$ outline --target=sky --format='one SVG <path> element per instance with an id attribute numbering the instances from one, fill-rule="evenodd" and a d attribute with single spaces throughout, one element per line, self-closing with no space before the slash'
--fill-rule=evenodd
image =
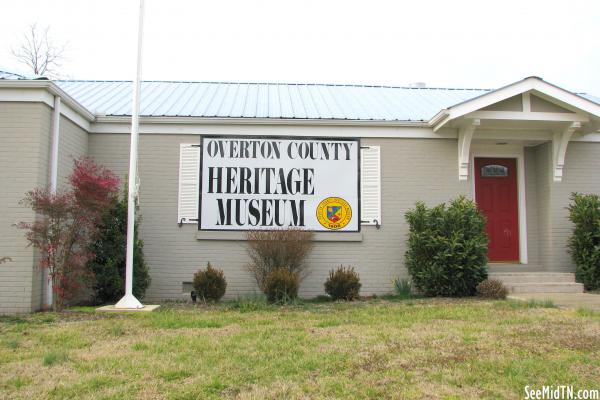
<path id="1" fill-rule="evenodd" d="M 179 0 L 146 0 L 143 70 L 143 80 L 167 80 L 362 84 L 404 86 L 423 81 L 429 87 L 496 88 L 533 75 L 570 90 L 600 95 L 600 0 L 549 0 L 455 1 L 311 0 L 229 0 L 207 1 Z M 66 59 L 62 62 L 61 74 L 68 79 L 131 80 L 135 72 L 138 0 L 37 0 L 4 0 L 2 6 L 3 19 L 0 28 L 0 69 L 26 73 L 26 67 L 16 61 L 10 50 L 20 45 L 24 33 L 32 23 L 50 27 L 49 34 L 53 41 L 66 44 Z"/>

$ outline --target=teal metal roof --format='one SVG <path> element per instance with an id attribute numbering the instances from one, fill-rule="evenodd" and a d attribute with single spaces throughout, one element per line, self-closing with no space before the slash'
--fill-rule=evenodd
<path id="1" fill-rule="evenodd" d="M 491 89 L 465 89 L 317 84 L 253 83 L 150 81 L 144 81 L 142 85 L 140 116 L 163 117 L 250 118 L 351 120 L 376 121 L 427 121 L 441 110 L 476 97 L 491 91 Z M 93 114 L 111 116 L 131 116 L 132 83 L 128 81 L 104 81 L 58 80 L 56 84 Z M 591 101 L 599 102 L 592 96 L 588 96 Z"/>
<path id="2" fill-rule="evenodd" d="M 0 70 L 0 79 L 8 79 L 12 80 L 19 79 L 28 79 L 24 76 L 13 72 L 2 70 Z"/>
<path id="3" fill-rule="evenodd" d="M 261 118 L 294 119 L 375 120 L 382 121 L 421 121 L 428 120 L 442 109 L 486 93 L 490 89 L 459 89 L 313 84 L 246 83 L 144 81 L 142 87 L 140 115 L 144 116 L 163 117 Z M 59 87 L 94 114 L 112 116 L 131 116 L 131 96 L 132 85 L 130 81 L 78 81 L 54 81 Z"/>

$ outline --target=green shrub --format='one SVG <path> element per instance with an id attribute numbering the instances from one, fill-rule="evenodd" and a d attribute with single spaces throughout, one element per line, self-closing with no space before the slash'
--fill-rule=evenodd
<path id="1" fill-rule="evenodd" d="M 504 284 L 500 281 L 496 279 L 486 279 L 478 284 L 476 288 L 477 294 L 479 297 L 493 299 L 506 299 L 508 292 L 508 290 Z"/>
<path id="2" fill-rule="evenodd" d="M 330 271 L 329 276 L 324 285 L 325 291 L 333 300 L 344 300 L 351 301 L 359 298 L 359 294 L 361 286 L 359 274 L 355 272 L 354 268 L 350 266 L 347 267 L 341 266 L 336 269 Z"/>
<path id="3" fill-rule="evenodd" d="M 227 284 L 223 271 L 212 267 L 209 261 L 206 270 L 200 270 L 194 275 L 193 286 L 197 297 L 205 301 L 219 301 L 224 295 L 226 290 Z"/>
<path id="4" fill-rule="evenodd" d="M 286 268 L 276 268 L 267 275 L 265 279 L 265 286 L 264 290 L 268 301 L 272 303 L 287 303 L 297 298 L 300 281 L 298 274 L 289 270 Z"/>
<path id="5" fill-rule="evenodd" d="M 409 225 L 408 249 L 405 255 L 405 262 L 413 283 L 418 290 L 427 296 L 466 296 L 475 294 L 476 286 L 487 277 L 487 236 L 485 232 L 485 217 L 478 210 L 474 202 L 462 196 L 450 202 L 449 206 L 442 204 L 430 209 L 421 202 L 416 203 L 416 207 L 406 213 L 405 218 Z"/>
<path id="6" fill-rule="evenodd" d="M 90 250 L 96 257 L 87 264 L 94 276 L 92 287 L 94 292 L 94 302 L 98 304 L 113 303 L 117 301 L 124 295 L 126 254 L 127 207 L 127 190 L 122 197 L 115 197 L 109 209 L 102 218 L 96 239 L 90 246 Z M 138 234 L 138 226 L 141 221 L 140 211 L 136 209 L 135 236 L 133 263 L 133 293 L 138 299 L 142 299 L 151 281 L 147 265 L 144 260 L 143 243 Z"/>
<path id="7" fill-rule="evenodd" d="M 576 266 L 576 275 L 577 281 L 582 282 L 587 290 L 593 290 L 600 289 L 600 199 L 598 195 L 594 194 L 587 194 L 573 193 L 571 196 L 571 202 L 568 208 L 569 212 L 569 218 L 575 225 L 572 236 L 569 241 L 569 251 Z"/>

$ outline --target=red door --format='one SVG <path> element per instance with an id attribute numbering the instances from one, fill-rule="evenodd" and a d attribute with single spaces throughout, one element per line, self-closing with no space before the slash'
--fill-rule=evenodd
<path id="1" fill-rule="evenodd" d="M 519 262 L 519 239 L 518 206 L 517 175 L 516 159 L 508 158 L 475 158 L 475 197 L 477 205 L 487 218 L 486 230 L 489 241 L 488 257 L 490 262 Z"/>

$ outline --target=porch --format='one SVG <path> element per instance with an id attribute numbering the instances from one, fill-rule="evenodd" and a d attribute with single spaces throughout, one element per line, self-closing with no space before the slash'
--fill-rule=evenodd
<path id="1" fill-rule="evenodd" d="M 504 281 L 512 292 L 583 292 L 583 286 L 575 282 L 574 267 L 566 248 L 572 229 L 567 210 L 572 192 L 600 193 L 600 181 L 596 172 L 600 169 L 600 136 L 597 132 L 600 125 L 600 106 L 537 78 L 532 77 L 441 111 L 432 120 L 431 127 L 443 137 L 455 132 L 458 142 L 458 180 L 467 182 L 470 193 L 488 219 L 487 232 L 490 239 L 489 258 L 490 275 Z"/>

